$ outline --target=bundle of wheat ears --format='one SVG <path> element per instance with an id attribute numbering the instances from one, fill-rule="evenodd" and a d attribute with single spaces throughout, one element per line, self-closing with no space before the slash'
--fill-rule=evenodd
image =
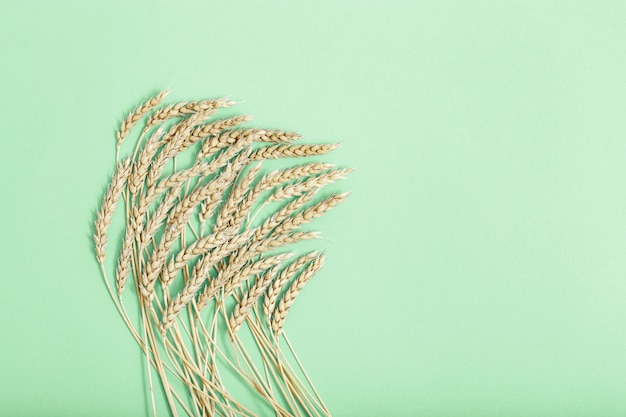
<path id="1" fill-rule="evenodd" d="M 161 105 L 167 93 L 163 91 L 131 111 L 117 131 L 116 168 L 95 219 L 95 254 L 111 297 L 137 343 L 145 353 L 152 410 L 156 416 L 155 392 L 162 392 L 172 416 L 240 416 L 263 415 L 292 416 L 326 416 L 331 415 L 307 375 L 283 331 L 286 316 L 299 293 L 323 265 L 324 253 L 297 253 L 284 250 L 302 241 L 316 238 L 320 235 L 300 228 L 346 199 L 346 194 L 322 194 L 319 190 L 351 172 L 316 160 L 301 164 L 300 158 L 323 155 L 336 148 L 335 144 L 294 144 L 301 136 L 292 132 L 242 127 L 251 117 L 212 118 L 219 110 L 236 104 L 228 99 L 211 99 Z M 265 173 L 261 166 L 291 158 L 296 162 Z M 114 254 L 107 247 L 108 234 L 119 236 L 119 251 Z M 130 144 L 130 132 L 139 124 L 144 130 L 135 132 L 136 144 Z M 119 205 L 126 217 L 119 216 L 119 231 L 113 214 Z M 121 157 L 121 149 L 130 146 L 127 156 Z"/>

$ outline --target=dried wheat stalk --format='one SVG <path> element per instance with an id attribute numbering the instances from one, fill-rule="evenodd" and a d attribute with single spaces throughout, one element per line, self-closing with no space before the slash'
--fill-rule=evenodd
<path id="1" fill-rule="evenodd" d="M 172 414 L 176 416 L 182 411 L 190 415 L 256 415 L 235 399 L 219 375 L 223 367 L 236 374 L 280 416 L 302 415 L 330 415 L 308 378 L 300 380 L 300 371 L 296 371 L 280 348 L 277 339 L 283 332 L 285 317 L 302 288 L 322 266 L 323 256 L 314 252 L 294 258 L 294 252 L 275 252 L 320 235 L 298 229 L 343 201 L 347 194 L 332 194 L 317 201 L 313 200 L 320 190 L 347 175 L 352 170 L 335 168 L 331 164 L 316 162 L 287 167 L 268 173 L 263 173 L 262 162 L 269 159 L 306 157 L 324 155 L 336 148 L 335 144 L 295 144 L 301 135 L 279 130 L 241 127 L 252 117 L 242 116 L 210 119 L 218 110 L 236 104 L 225 98 L 188 101 L 161 106 L 167 92 L 163 91 L 135 108 L 122 122 L 117 133 L 116 160 L 122 143 L 135 125 L 143 121 L 145 126 L 131 154 L 118 163 L 95 219 L 94 250 L 107 285 L 123 319 L 156 371 Z M 120 202 L 124 203 L 125 220 L 113 281 L 108 283 L 105 262 L 108 230 L 112 225 L 114 211 Z M 141 319 L 139 329 L 127 316 L 124 297 L 136 297 Z M 239 338 L 238 332 L 247 324 L 256 346 L 245 345 Z M 179 169 L 173 161 L 191 152 L 191 163 Z M 189 390 L 183 396 L 171 381 L 173 377 Z M 230 333 L 230 346 L 220 342 L 219 331 Z M 256 348 L 263 362 L 259 363 L 247 351 Z M 266 213 L 271 202 L 280 206 Z M 256 217 L 262 218 L 258 226 L 251 225 Z"/>

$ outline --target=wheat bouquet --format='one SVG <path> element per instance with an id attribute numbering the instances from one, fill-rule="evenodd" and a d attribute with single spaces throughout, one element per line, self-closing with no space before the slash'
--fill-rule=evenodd
<path id="1" fill-rule="evenodd" d="M 167 92 L 161 92 L 130 112 L 117 131 L 116 167 L 96 217 L 94 236 L 96 257 L 113 302 L 146 357 L 153 411 L 156 415 L 154 380 L 158 382 L 173 416 L 248 416 L 261 414 L 283 416 L 326 416 L 331 415 L 307 375 L 283 331 L 286 316 L 301 290 L 324 264 L 324 253 L 292 253 L 298 242 L 318 238 L 318 234 L 300 228 L 343 201 L 347 194 L 322 194 L 319 190 L 351 172 L 317 161 L 301 162 L 301 158 L 323 155 L 337 148 L 335 144 L 295 144 L 300 136 L 292 132 L 242 127 L 250 116 L 214 117 L 218 110 L 236 104 L 228 99 L 210 99 L 162 105 Z M 263 164 L 294 157 L 296 162 L 265 173 Z M 119 251 L 107 250 L 108 234 L 119 236 Z M 136 132 L 136 143 L 129 145 L 131 132 L 137 124 L 143 128 Z M 121 206 L 118 229 L 113 214 Z M 129 154 L 121 157 L 123 143 Z"/>

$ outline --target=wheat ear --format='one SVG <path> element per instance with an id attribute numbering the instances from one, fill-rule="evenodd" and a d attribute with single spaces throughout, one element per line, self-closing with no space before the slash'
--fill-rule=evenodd
<path id="1" fill-rule="evenodd" d="M 179 197 L 183 184 L 181 183 L 168 190 L 160 203 L 153 213 L 148 218 L 145 224 L 145 227 L 140 228 L 142 232 L 138 239 L 140 243 L 139 251 L 141 252 L 148 245 L 159 229 L 167 219 L 169 213 Z"/>
<path id="2" fill-rule="evenodd" d="M 313 260 L 310 264 L 290 286 L 281 299 L 278 305 L 272 315 L 272 329 L 277 336 L 281 334 L 287 313 L 294 302 L 296 297 L 301 291 L 309 280 L 320 270 L 323 265 L 325 256 L 322 254 Z"/>
<path id="3" fill-rule="evenodd" d="M 296 274 L 299 270 L 309 263 L 319 255 L 317 252 L 311 252 L 299 257 L 288 265 L 269 286 L 263 299 L 263 311 L 269 324 L 271 325 L 271 315 L 275 308 L 280 292 Z"/>
<path id="4" fill-rule="evenodd" d="M 228 129 L 223 131 L 218 135 L 211 137 L 204 141 L 197 155 L 197 160 L 208 159 L 214 156 L 218 152 L 223 149 L 236 144 L 241 141 L 245 141 L 250 144 L 253 140 L 258 140 L 259 137 L 265 134 L 265 130 L 253 128 L 249 129 Z"/>
<path id="5" fill-rule="evenodd" d="M 162 334 L 173 324 L 182 309 L 192 300 L 203 283 L 206 279 L 209 270 L 220 260 L 239 248 L 246 240 L 244 235 L 237 235 L 228 242 L 216 248 L 211 252 L 203 257 L 194 268 L 194 273 L 191 279 L 185 286 L 182 292 L 175 298 L 173 302 L 168 304 L 163 314 L 163 318 L 159 327 Z"/>
<path id="6" fill-rule="evenodd" d="M 233 225 L 233 221 L 237 213 L 240 204 L 246 195 L 247 192 L 261 168 L 261 164 L 259 162 L 258 164 L 249 169 L 247 173 L 242 177 L 232 189 L 226 201 L 223 205 L 215 220 L 213 232 L 216 232 L 224 229 L 228 224 Z"/>
<path id="7" fill-rule="evenodd" d="M 161 175 L 168 161 L 183 150 L 182 145 L 195 125 L 203 122 L 207 116 L 204 112 L 195 113 L 184 119 L 172 130 L 167 135 L 172 137 L 166 142 L 161 151 L 156 157 L 152 163 L 146 177 L 145 181 L 149 189 L 155 188 L 156 181 Z"/>
<path id="8" fill-rule="evenodd" d="M 194 208 L 205 199 L 212 195 L 219 196 L 228 186 L 234 179 L 241 166 L 234 166 L 229 164 L 219 178 L 204 185 L 185 197 L 169 214 L 165 232 L 159 244 L 155 249 L 142 275 L 141 290 L 144 295 L 152 300 L 152 289 L 157 276 L 160 272 L 162 266 L 165 262 L 167 254 L 184 229 Z M 211 199 L 218 199 L 218 197 L 214 197 Z"/>
<path id="9" fill-rule="evenodd" d="M 197 301 L 198 310 L 201 310 L 207 306 L 212 298 L 217 294 L 218 290 L 228 282 L 233 280 L 233 276 L 239 273 L 242 268 L 256 256 L 262 256 L 265 252 L 282 247 L 286 245 L 300 242 L 304 240 L 318 238 L 318 233 L 297 232 L 292 234 L 277 236 L 272 239 L 268 239 L 244 246 L 230 256 L 228 264 L 223 267 L 217 267 L 218 271 L 218 275 L 212 280 L 209 283 L 199 295 Z M 250 230 L 246 232 L 251 236 L 253 231 Z M 239 282 L 237 279 L 233 281 Z"/>
<path id="10" fill-rule="evenodd" d="M 272 283 L 276 276 L 277 271 L 277 267 L 275 267 L 258 276 L 256 282 L 249 290 L 245 292 L 241 300 L 237 303 L 229 321 L 230 329 L 231 327 L 233 333 L 236 333 L 244 322 L 252 308 L 261 296 L 267 287 Z"/>
<path id="11" fill-rule="evenodd" d="M 131 193 L 131 196 L 137 195 L 143 185 L 152 159 L 157 152 L 160 146 L 161 137 L 165 134 L 165 129 L 161 128 L 154 132 L 146 142 L 143 149 L 139 154 L 137 162 L 134 164 L 133 171 L 129 179 L 129 189 Z"/>
<path id="12" fill-rule="evenodd" d="M 190 101 L 175 103 L 169 105 L 154 112 L 148 120 L 144 129 L 144 132 L 153 126 L 159 124 L 176 117 L 180 117 L 198 112 L 220 108 L 229 107 L 237 103 L 224 98 L 218 99 L 210 99 L 199 101 Z"/>
<path id="13" fill-rule="evenodd" d="M 340 194 L 331 195 L 331 196 L 295 215 L 282 223 L 274 229 L 273 233 L 278 234 L 282 234 L 287 233 L 304 224 L 305 224 L 322 215 L 327 211 L 333 208 L 345 200 L 345 199 L 349 193 L 344 193 Z"/>
<path id="14" fill-rule="evenodd" d="M 140 153 L 138 165 L 142 168 L 137 167 L 136 180 L 133 185 L 135 193 L 139 193 L 145 184 L 149 187 L 145 193 L 141 193 L 138 204 L 133 207 L 132 214 L 133 233 L 138 236 L 140 235 L 143 220 L 148 210 L 149 206 L 159 195 L 158 191 L 163 192 L 163 189 L 157 191 L 157 180 L 161 175 L 168 161 L 180 151 L 180 147 L 189 131 L 195 123 L 201 122 L 206 115 L 202 113 L 197 113 L 186 119 L 174 127 L 170 130 L 175 132 L 170 141 L 168 141 L 153 161 L 152 157 L 156 151 L 150 152 L 146 152 L 147 148 L 156 146 L 158 150 L 159 144 L 146 145 L 142 153 L 147 153 L 143 158 Z"/>
<path id="15" fill-rule="evenodd" d="M 276 158 L 293 158 L 323 155 L 336 148 L 335 144 L 296 144 L 300 134 L 287 131 L 242 127 L 251 117 L 237 116 L 208 120 L 220 108 L 236 104 L 228 99 L 210 99 L 162 105 L 166 91 L 137 106 L 122 122 L 117 132 L 116 161 L 123 141 L 128 141 L 135 126 L 146 121 L 131 156 L 117 166 L 96 217 L 94 235 L 96 257 L 114 302 L 146 356 L 146 361 L 158 370 L 172 415 L 178 415 L 177 400 L 188 415 L 255 415 L 235 400 L 222 381 L 221 368 L 225 365 L 268 402 L 277 415 L 330 415 L 305 373 L 309 386 L 305 385 L 278 345 L 286 315 L 298 294 L 323 263 L 323 257 L 314 252 L 292 260 L 293 253 L 275 253 L 286 245 L 318 237 L 318 233 L 302 231 L 298 228 L 341 202 L 347 194 L 332 195 L 318 202 L 312 200 L 321 189 L 349 172 L 323 163 L 310 163 L 262 175 L 259 162 Z M 115 272 L 116 296 L 109 284 L 104 266 L 107 237 L 116 205 L 122 197 L 126 205 L 126 229 Z M 136 323 L 128 318 L 122 296 L 129 280 L 134 284 L 144 337 L 137 332 Z M 260 358 L 249 354 L 248 347 L 235 335 L 244 323 L 249 323 L 252 336 L 260 351 Z M 199 152 L 191 166 L 177 171 L 178 154 L 192 147 Z M 190 390 L 184 400 L 168 380 L 172 375 Z M 256 227 L 251 226 L 271 202 L 282 202 Z M 199 315 L 210 300 L 215 300 L 212 324 Z M 225 326 L 231 336 L 231 351 L 220 345 L 220 328 Z M 260 313 L 267 317 L 269 328 L 261 323 Z M 181 290 L 174 289 L 179 274 Z M 149 367 L 150 393 L 154 390 Z M 155 282 L 160 279 L 161 287 L 155 291 Z M 258 359 L 262 360 L 264 368 L 257 368 Z M 262 312 L 256 307 L 262 297 Z M 200 214 L 199 227 L 194 214 Z M 173 172 L 165 172 L 171 164 Z"/>
<path id="16" fill-rule="evenodd" d="M 168 93 L 168 90 L 164 90 L 140 105 L 128 114 L 127 118 L 122 122 L 117 134 L 117 151 L 118 154 L 123 141 L 137 122 L 145 116 L 149 112 L 161 103 Z"/>
<path id="17" fill-rule="evenodd" d="M 123 191 L 130 172 L 131 158 L 129 157 L 122 162 L 118 163 L 115 173 L 113 174 L 111 182 L 104 196 L 102 205 L 96 216 L 94 238 L 96 255 L 98 262 L 102 264 L 105 258 L 105 249 L 108 241 L 106 233 L 110 226 L 115 207 Z"/>
<path id="18" fill-rule="evenodd" d="M 250 190 L 249 190 L 237 209 L 233 214 L 230 224 L 234 226 L 240 226 L 247 218 L 253 206 L 264 192 L 274 188 L 284 183 L 297 179 L 303 179 L 308 176 L 320 173 L 333 167 L 333 164 L 316 163 L 312 163 L 275 171 L 265 176 Z"/>
<path id="19" fill-rule="evenodd" d="M 116 270 L 116 286 L 118 293 L 118 295 L 121 299 L 130 272 L 130 268 L 132 260 L 132 254 L 133 249 L 134 235 L 130 233 L 126 233 L 125 239 L 123 243 L 122 248 L 118 262 Z"/>
<path id="20" fill-rule="evenodd" d="M 297 145 L 279 144 L 260 148 L 252 155 L 252 158 L 257 160 L 282 158 L 289 157 L 305 157 L 323 155 L 328 153 L 338 147 L 338 144 L 327 144 L 315 145 L 307 144 Z"/>
<path id="21" fill-rule="evenodd" d="M 288 143 L 300 139 L 301 135 L 295 132 L 289 132 L 285 131 L 277 130 L 266 129 L 266 133 L 260 137 L 260 142 L 265 142 Z"/>
<path id="22" fill-rule="evenodd" d="M 302 195 L 285 205 L 279 210 L 266 219 L 257 229 L 255 233 L 255 240 L 259 240 L 263 239 L 275 229 L 282 224 L 291 220 L 292 216 L 296 215 L 298 211 L 311 201 L 315 195 L 315 191 L 311 191 Z"/>
<path id="23" fill-rule="evenodd" d="M 248 145 L 248 140 L 243 140 L 225 151 L 212 161 L 209 167 L 218 166 L 225 163 L 230 160 L 233 156 L 237 155 L 233 160 L 233 164 L 238 167 L 238 172 L 246 166 L 250 161 L 249 155 L 252 151 L 250 148 L 246 149 Z M 217 199 L 208 199 L 202 202 L 199 215 L 199 220 L 202 225 L 213 215 L 214 211 L 221 202 L 221 199 Z M 230 178 L 234 181 L 236 177 Z"/>
<path id="24" fill-rule="evenodd" d="M 225 243 L 235 235 L 234 230 L 230 229 L 209 235 L 195 241 L 191 244 L 180 251 L 174 258 L 170 260 L 163 275 L 164 282 L 169 285 L 177 273 L 195 257 L 205 254 L 219 246 Z"/>
<path id="25" fill-rule="evenodd" d="M 214 121 L 209 123 L 198 126 L 190 133 L 190 141 L 195 142 L 206 138 L 210 136 L 216 136 L 227 130 L 230 130 L 244 123 L 253 119 L 251 116 L 243 115 L 239 115 Z"/>
<path id="26" fill-rule="evenodd" d="M 288 252 L 275 255 L 266 256 L 248 264 L 235 273 L 224 285 L 224 297 L 228 296 L 240 286 L 247 279 L 252 276 L 260 273 L 281 263 L 292 256 L 293 256 L 293 252 Z"/>
<path id="27" fill-rule="evenodd" d="M 316 175 L 303 181 L 289 184 L 277 189 L 273 194 L 269 196 L 267 202 L 277 201 L 294 197 L 296 197 L 316 188 L 320 188 L 333 183 L 337 180 L 345 178 L 346 175 L 353 171 L 352 169 L 338 169 Z"/>

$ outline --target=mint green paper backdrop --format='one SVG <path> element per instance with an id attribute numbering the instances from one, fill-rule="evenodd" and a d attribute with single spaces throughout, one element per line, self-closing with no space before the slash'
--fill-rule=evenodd
<path id="1" fill-rule="evenodd" d="M 626 8 L 624 1 L 258 1 L 125 1 L 67 2 L 4 1 L 0 10 L 0 182 L 2 188 L 0 224 L 0 416 L 147 416 L 144 361 L 105 292 L 91 249 L 90 225 L 112 167 L 116 125 L 131 107 L 162 87 L 172 89 L 171 100 L 222 96 L 244 101 L 236 110 L 256 116 L 255 125 L 296 130 L 312 141 L 342 141 L 342 147 L 327 159 L 357 170 L 337 188 L 354 191 L 347 202 L 314 225 L 327 238 L 318 244 L 329 252 L 326 267 L 305 290 L 287 319 L 287 332 L 321 394 L 337 416 L 622 416 L 626 414 Z"/>

